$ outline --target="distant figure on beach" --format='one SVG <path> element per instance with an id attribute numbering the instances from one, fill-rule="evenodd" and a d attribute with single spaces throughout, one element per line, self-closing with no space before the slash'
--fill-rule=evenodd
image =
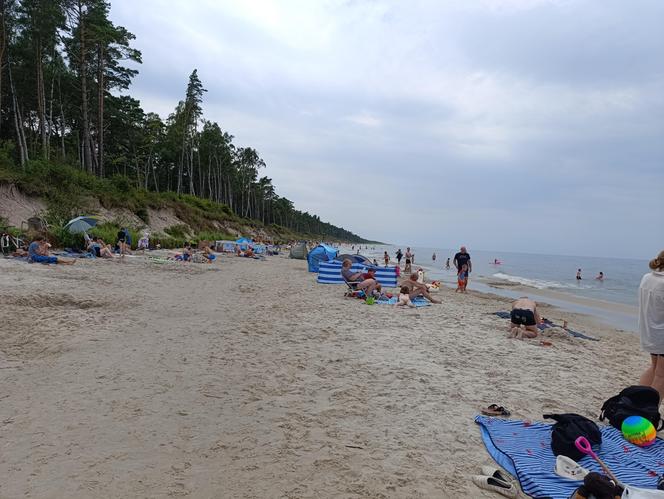
<path id="1" fill-rule="evenodd" d="M 536 302 L 524 296 L 519 298 L 513 302 L 510 317 L 510 336 L 520 339 L 527 338 L 536 338 L 539 332 L 537 326 L 541 321 L 537 308 Z M 521 326 L 525 326 L 522 331 Z"/>
<path id="2" fill-rule="evenodd" d="M 418 278 L 418 274 L 416 273 L 411 273 L 408 279 L 402 283 L 402 286 L 408 287 L 411 300 L 419 296 L 422 296 L 428 300 L 433 303 L 439 304 L 441 301 L 434 298 L 430 294 L 426 285 L 421 283 L 417 282 Z"/>
<path id="3" fill-rule="evenodd" d="M 97 257 L 106 258 L 112 258 L 114 257 L 111 245 L 108 245 L 100 238 L 96 236 L 91 239 L 91 240 L 89 245 L 87 249 Z"/>
<path id="4" fill-rule="evenodd" d="M 460 251 L 455 254 L 453 261 L 458 273 L 464 264 L 468 266 L 467 270 L 468 274 L 472 272 L 472 267 L 471 258 L 467 251 L 465 246 L 461 246 Z"/>
<path id="5" fill-rule="evenodd" d="M 357 283 L 356 289 L 364 291 L 366 296 L 372 296 L 378 284 L 375 279 L 364 279 L 361 272 L 354 273 L 351 269 L 352 265 L 352 261 L 349 259 L 345 259 L 342 264 L 342 268 L 341 273 L 344 280 L 350 283 Z"/>
<path id="6" fill-rule="evenodd" d="M 598 275 L 597 275 L 595 279 L 598 280 L 603 281 L 604 279 L 604 275 L 602 271 L 600 271 Z"/>
<path id="7" fill-rule="evenodd" d="M 498 265 L 502 263 L 497 259 L 494 259 L 494 265 Z"/>
<path id="8" fill-rule="evenodd" d="M 389 256 L 386 250 L 384 253 L 384 259 L 385 267 L 387 267 L 389 263 Z"/>
<path id="9" fill-rule="evenodd" d="M 640 335 L 642 349 L 651 355 L 651 364 L 641 377 L 639 384 L 655 388 L 660 393 L 660 399 L 664 397 L 664 251 L 661 251 L 658 256 L 649 262 L 650 272 L 644 275 L 641 281 L 639 289 L 639 312 L 638 327 Z"/>
<path id="10" fill-rule="evenodd" d="M 116 248 L 122 255 L 127 254 L 131 254 L 131 236 L 127 228 L 122 228 L 117 235 L 117 241 Z"/>
<path id="11" fill-rule="evenodd" d="M 378 263 L 376 259 L 374 257 L 373 262 L 373 264 L 376 266 L 378 266 Z"/>
<path id="12" fill-rule="evenodd" d="M 576 276 L 576 280 L 582 280 L 581 270 L 580 267 L 577 271 Z"/>
<path id="13" fill-rule="evenodd" d="M 69 265 L 73 265 L 76 261 L 73 259 L 67 259 L 51 256 L 49 249 L 50 246 L 43 236 L 37 236 L 30 244 L 28 248 L 28 261 L 32 263 L 60 264 Z"/>
<path id="14" fill-rule="evenodd" d="M 434 252 L 432 256 L 432 261 L 435 262 L 436 260 L 436 253 Z"/>
<path id="15" fill-rule="evenodd" d="M 460 271 L 458 273 L 458 285 L 455 291 L 456 292 L 466 293 L 466 289 L 468 282 L 468 264 L 463 264 Z"/>
<path id="16" fill-rule="evenodd" d="M 410 247 L 407 247 L 405 255 L 405 262 L 404 273 L 409 273 L 412 271 L 411 264 L 413 260 L 413 255 L 410 250 Z"/>
<path id="17" fill-rule="evenodd" d="M 398 249 L 396 253 L 396 256 L 399 267 L 400 266 L 401 260 L 403 256 L 401 249 Z"/>
<path id="18" fill-rule="evenodd" d="M 448 256 L 446 263 L 446 270 L 450 270 L 450 259 Z"/>
<path id="19" fill-rule="evenodd" d="M 408 286 L 402 286 L 400 290 L 400 295 L 399 293 L 398 301 L 395 305 L 395 307 L 403 306 L 407 306 L 411 308 L 415 308 L 415 306 L 412 302 L 410 298 L 410 291 Z"/>

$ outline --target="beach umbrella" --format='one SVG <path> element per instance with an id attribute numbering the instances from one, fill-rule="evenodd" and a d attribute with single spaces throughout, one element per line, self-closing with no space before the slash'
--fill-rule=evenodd
<path id="1" fill-rule="evenodd" d="M 99 221 L 98 217 L 92 216 L 81 216 L 71 220 L 65 225 L 65 229 L 72 233 L 84 233 L 94 226 L 96 226 Z"/>

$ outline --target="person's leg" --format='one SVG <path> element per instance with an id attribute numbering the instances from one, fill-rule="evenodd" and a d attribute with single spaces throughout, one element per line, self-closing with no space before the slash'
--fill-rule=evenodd
<path id="1" fill-rule="evenodd" d="M 653 382 L 655 375 L 656 367 L 658 362 L 659 356 L 651 354 L 650 356 L 651 360 L 651 364 L 643 373 L 640 378 L 639 384 L 645 386 L 651 386 Z"/>
<path id="2" fill-rule="evenodd" d="M 650 386 L 651 386 L 659 392 L 660 396 L 660 401 L 664 393 L 664 360 L 662 356 L 660 356 L 656 363 L 653 380 Z"/>
<path id="3" fill-rule="evenodd" d="M 56 257 L 48 257 L 52 259 L 49 263 L 54 263 L 66 265 L 71 265 L 75 264 L 76 260 L 74 259 L 67 259 Z"/>
<path id="4" fill-rule="evenodd" d="M 539 332 L 537 326 L 527 325 L 529 326 L 525 326 L 525 331 L 524 329 L 523 337 L 530 338 L 534 338 L 538 336 Z"/>
<path id="5" fill-rule="evenodd" d="M 431 302 L 437 304 L 442 303 L 441 301 L 434 298 L 433 298 L 429 292 L 423 289 L 418 289 L 419 295 L 423 296 L 424 297 Z"/>
<path id="6" fill-rule="evenodd" d="M 372 279 L 366 279 L 357 285 L 357 288 L 364 291 L 366 295 L 367 296 L 371 296 L 376 286 L 376 281 Z"/>

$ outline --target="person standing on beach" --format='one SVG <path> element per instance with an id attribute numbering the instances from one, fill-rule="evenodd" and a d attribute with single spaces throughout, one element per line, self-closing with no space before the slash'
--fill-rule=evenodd
<path id="1" fill-rule="evenodd" d="M 398 249 L 397 253 L 396 251 L 396 256 L 398 264 L 400 267 L 400 263 L 403 256 L 401 249 Z"/>
<path id="2" fill-rule="evenodd" d="M 450 270 L 450 259 L 448 256 L 446 263 L 446 270 Z"/>
<path id="3" fill-rule="evenodd" d="M 464 264 L 468 266 L 467 272 L 470 273 L 472 272 L 472 267 L 471 258 L 467 251 L 465 246 L 461 246 L 460 251 L 455 254 L 453 262 L 459 274 Z"/>
<path id="4" fill-rule="evenodd" d="M 582 280 L 581 270 L 580 267 L 577 271 L 576 276 L 576 280 Z"/>
<path id="5" fill-rule="evenodd" d="M 386 250 L 384 253 L 384 259 L 385 267 L 387 267 L 389 263 L 389 256 Z"/>
<path id="6" fill-rule="evenodd" d="M 405 255 L 405 262 L 404 273 L 410 273 L 412 270 L 411 263 L 413 259 L 413 256 L 410 250 L 410 247 L 407 247 Z"/>
<path id="7" fill-rule="evenodd" d="M 661 251 L 657 257 L 649 262 L 650 272 L 644 275 L 641 281 L 639 289 L 639 312 L 638 327 L 640 335 L 642 349 L 651 355 L 651 364 L 641 377 L 639 385 L 650 386 L 658 391 L 662 400 L 664 396 L 664 251 Z"/>
<path id="8" fill-rule="evenodd" d="M 434 252 L 432 256 L 432 260 L 435 264 L 436 258 L 436 253 Z"/>

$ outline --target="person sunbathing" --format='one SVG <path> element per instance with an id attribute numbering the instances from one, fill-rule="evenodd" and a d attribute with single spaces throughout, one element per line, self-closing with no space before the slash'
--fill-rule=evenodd
<path id="1" fill-rule="evenodd" d="M 537 310 L 536 302 L 524 296 L 519 298 L 513 302 L 510 317 L 510 336 L 520 339 L 527 338 L 534 338 L 538 336 L 539 330 L 537 326 L 542 320 Z M 524 327 L 523 331 L 520 326 Z"/>
<path id="2" fill-rule="evenodd" d="M 365 272 L 362 276 L 363 280 L 372 279 L 377 282 L 376 283 L 375 289 L 379 294 L 382 290 L 382 286 L 375 277 L 376 269 L 372 268 L 368 268 L 366 274 Z"/>
<path id="3" fill-rule="evenodd" d="M 108 258 L 113 258 L 114 256 L 113 250 L 111 246 L 104 243 L 104 241 L 100 238 L 95 236 L 91 241 L 87 248 L 89 252 L 94 253 L 95 257 Z"/>
<path id="4" fill-rule="evenodd" d="M 341 274 L 345 281 L 352 283 L 357 283 L 354 287 L 358 290 L 364 290 L 366 297 L 373 296 L 378 298 L 381 294 L 375 290 L 378 284 L 376 280 L 372 278 L 365 279 L 361 272 L 354 273 L 351 269 L 352 265 L 352 261 L 349 259 L 345 259 L 342 264 Z"/>
<path id="5" fill-rule="evenodd" d="M 402 283 L 402 286 L 408 287 L 409 291 L 409 295 L 411 300 L 414 298 L 421 296 L 423 297 L 432 303 L 438 304 L 442 303 L 441 301 L 436 299 L 432 297 L 427 288 L 426 284 L 418 282 L 418 274 L 418 272 L 411 273 L 408 279 Z"/>
<path id="6" fill-rule="evenodd" d="M 28 261 L 36 263 L 57 264 L 72 265 L 75 263 L 75 259 L 68 259 L 52 256 L 50 254 L 49 248 L 50 246 L 43 236 L 37 236 L 28 247 Z"/>

